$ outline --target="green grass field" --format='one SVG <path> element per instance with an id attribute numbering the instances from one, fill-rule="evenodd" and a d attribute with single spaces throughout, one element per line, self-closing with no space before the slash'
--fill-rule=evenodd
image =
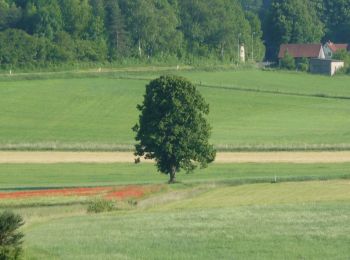
<path id="1" fill-rule="evenodd" d="M 160 174 L 152 164 L 143 164 L 139 165 L 129 164 L 55 164 L 51 165 L 41 164 L 0 164 L 0 190 L 19 189 L 30 189 L 64 187 L 101 186 L 115 185 L 136 184 L 166 183 L 168 179 L 167 175 Z M 269 182 L 274 181 L 276 176 L 278 181 L 297 180 L 339 179 L 344 178 L 350 179 L 350 163 L 343 164 L 235 164 L 213 164 L 209 168 L 202 170 L 198 170 L 192 174 L 180 173 L 177 180 L 184 183 L 221 182 L 235 184 L 261 182 Z"/>
<path id="2" fill-rule="evenodd" d="M 325 182 L 262 184 L 212 188 L 194 197 L 164 204 L 162 200 L 166 193 L 153 199 L 158 200 L 157 206 L 97 215 L 87 215 L 82 207 L 66 207 L 45 209 L 41 208 L 33 209 L 28 208 L 17 210 L 27 217 L 28 224 L 22 229 L 26 234 L 25 250 L 24 255 L 26 259 L 211 259 L 218 258 L 226 259 L 347 259 L 350 253 L 349 245 L 350 241 L 350 204 L 349 181 L 329 181 Z"/>
<path id="3" fill-rule="evenodd" d="M 208 86 L 199 86 L 199 90 L 210 104 L 211 112 L 209 119 L 213 127 L 212 142 L 221 150 L 257 150 L 350 149 L 350 108 L 348 99 L 326 98 L 319 97 L 325 95 L 344 97 L 350 96 L 349 84 L 350 78 L 346 77 L 331 78 L 319 76 L 281 72 L 267 72 L 255 70 L 244 70 L 240 71 L 186 71 L 177 73 Z M 0 149 L 29 149 L 34 150 L 45 149 L 82 150 L 116 150 L 131 149 L 134 142 L 131 127 L 136 123 L 138 116 L 136 105 L 141 102 L 147 80 L 125 79 L 117 79 L 125 74 L 112 73 L 97 77 L 92 77 L 34 80 L 0 80 Z M 131 74 L 126 77 L 154 78 L 156 74 L 145 73 Z M 243 89 L 259 89 L 260 91 L 241 91 L 234 89 L 236 87 Z M 278 92 L 303 94 L 304 96 L 279 94 Z M 265 93 L 261 91 L 274 91 L 277 93 Z"/>
<path id="4" fill-rule="evenodd" d="M 206 169 L 191 174 L 179 173 L 176 185 L 167 185 L 167 176 L 159 174 L 152 164 L 0 164 L 0 211 L 10 209 L 23 216 L 26 223 L 21 231 L 25 234 L 23 259 L 250 259 L 349 259 L 350 253 L 350 163 L 318 164 L 212 164 Z M 92 73 L 25 74 L 11 77 L 0 75 L 0 150 L 12 149 L 31 150 L 131 150 L 134 142 L 131 128 L 137 120 L 136 104 L 140 103 L 147 82 L 163 73 L 173 72 L 191 79 L 210 104 L 211 112 L 209 119 L 213 127 L 212 143 L 222 150 L 350 150 L 350 78 L 343 76 L 333 78 L 296 73 L 253 70 L 225 70 L 212 71 L 196 70 L 159 72 L 155 71 Z M 116 201 L 117 209 L 113 212 L 97 214 L 87 213 L 87 204 L 97 198 L 107 198 L 107 193 L 96 193 L 92 195 L 41 195 L 38 190 L 80 187 L 94 187 L 113 186 L 111 192 L 132 187 L 151 191 L 129 201 L 128 197 Z M 29 196 L 29 192 L 37 192 L 40 196 Z"/>
<path id="5" fill-rule="evenodd" d="M 24 259 L 212 259 L 218 257 L 226 259 L 345 259 L 350 253 L 348 245 L 350 241 L 350 197 L 349 164 L 325 164 L 319 165 L 297 164 L 215 164 L 206 170 L 189 175 L 180 174 L 178 178 L 182 183 L 171 186 L 164 186 L 167 178 L 156 173 L 155 168 L 150 164 L 133 165 L 129 164 L 59 164 L 51 165 L 29 164 L 24 165 L 4 164 L 0 166 L 1 192 L 18 189 L 81 186 L 141 184 L 163 185 L 162 191 L 140 198 L 136 208 L 94 215 L 86 212 L 88 199 L 77 197 L 49 197 L 0 201 L 0 210 L 9 208 L 25 217 L 26 224 L 22 230 L 25 234 Z M 278 183 L 273 183 L 276 174 Z"/>

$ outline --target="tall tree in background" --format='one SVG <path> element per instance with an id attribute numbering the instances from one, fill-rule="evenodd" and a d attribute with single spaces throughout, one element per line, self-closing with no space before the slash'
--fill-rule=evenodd
<path id="1" fill-rule="evenodd" d="M 188 45 L 188 51 L 195 56 L 206 56 L 214 53 L 214 55 L 223 58 L 227 55 L 231 59 L 238 58 L 238 54 L 237 50 L 239 42 L 249 45 L 252 42 L 250 41 L 251 29 L 249 23 L 245 18 L 245 15 L 239 3 L 234 0 L 217 0 L 213 1 L 197 0 L 179 0 L 181 11 L 181 19 L 182 23 L 181 27 Z"/>
<path id="2" fill-rule="evenodd" d="M 249 56 L 251 60 L 260 61 L 265 57 L 265 46 L 262 40 L 263 36 L 262 25 L 260 20 L 258 14 L 254 13 L 250 11 L 246 11 L 246 18 L 248 21 L 250 26 L 251 34 L 251 40 L 250 45 L 247 45 L 251 48 L 248 51 Z"/>
<path id="3" fill-rule="evenodd" d="M 350 0 L 324 0 L 325 7 L 323 16 L 326 22 L 327 28 L 325 40 L 331 40 L 337 42 L 350 43 Z"/>
<path id="4" fill-rule="evenodd" d="M 265 38 L 267 42 L 268 51 L 267 55 L 270 57 L 276 57 L 280 44 L 285 43 L 319 43 L 324 34 L 324 26 L 322 23 L 315 7 L 310 1 L 298 0 L 272 0 L 271 6 L 269 12 L 269 17 L 266 22 L 265 27 Z"/>
<path id="5" fill-rule="evenodd" d="M 4 30 L 8 28 L 12 28 L 17 27 L 18 23 L 19 23 L 22 16 L 22 10 L 21 8 L 16 6 L 15 3 L 9 4 L 8 1 L 4 0 L 0 0 L 0 31 Z"/>
<path id="6" fill-rule="evenodd" d="M 31 0 L 33 1 L 28 1 L 26 6 L 25 6 L 23 18 L 23 29 L 30 34 L 35 35 L 41 37 L 45 37 L 51 40 L 53 40 L 56 33 L 63 29 L 63 24 L 60 7 L 56 0 L 49 0 L 45 1 L 39 0 Z"/>
<path id="7" fill-rule="evenodd" d="M 87 30 L 88 30 L 92 15 L 92 8 L 87 0 L 59 0 L 60 5 L 62 14 L 64 30 L 75 37 L 79 37 L 84 38 L 88 35 Z"/>
<path id="8" fill-rule="evenodd" d="M 143 57 L 145 55 L 149 57 L 166 52 L 166 53 L 173 52 L 180 47 L 181 41 L 181 34 L 177 29 L 179 22 L 175 12 L 167 0 L 136 0 L 132 1 L 126 0 L 120 0 L 122 11 L 126 18 L 126 24 L 134 45 L 137 49 L 137 53 L 139 57 Z"/>
<path id="9" fill-rule="evenodd" d="M 124 21 L 124 17 L 121 12 L 118 1 L 114 0 L 106 0 L 105 9 L 105 17 L 106 31 L 108 36 L 109 54 L 109 60 L 116 60 L 118 56 L 127 56 L 128 54 L 129 40 L 129 36 L 126 30 L 126 26 Z"/>
<path id="10" fill-rule="evenodd" d="M 252 12 L 258 14 L 263 6 L 263 0 L 240 0 L 241 5 L 244 10 Z"/>
<path id="11" fill-rule="evenodd" d="M 100 42 L 105 40 L 105 26 L 104 22 L 105 18 L 104 1 L 100 0 L 90 0 L 89 2 L 91 6 L 92 12 L 87 32 L 88 34 L 88 39 L 95 41 L 100 41 Z"/>

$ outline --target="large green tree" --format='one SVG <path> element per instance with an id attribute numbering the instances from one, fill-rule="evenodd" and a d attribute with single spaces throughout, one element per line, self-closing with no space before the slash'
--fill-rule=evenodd
<path id="1" fill-rule="evenodd" d="M 216 153 L 212 145 L 209 144 L 210 130 L 211 129 L 205 117 L 209 112 L 209 106 L 193 84 L 186 79 L 174 76 L 163 76 L 150 82 L 146 87 L 146 93 L 142 104 L 138 105 L 138 109 L 141 113 L 138 124 L 133 129 L 136 133 L 136 138 L 137 142 L 135 156 L 138 156 L 137 162 L 142 157 L 155 160 L 159 171 L 170 175 L 169 183 L 174 183 L 176 179 L 176 173 L 183 169 L 189 172 L 194 170 L 197 166 L 206 167 L 208 163 L 213 162 L 215 158 Z"/>
<path id="2" fill-rule="evenodd" d="M 125 21 L 125 17 L 123 16 L 119 6 L 118 1 L 112 0 L 106 0 L 105 9 L 106 9 L 105 14 L 105 19 L 106 31 L 108 36 L 109 52 L 109 60 L 116 60 L 118 56 L 127 56 L 128 54 L 130 41 L 129 39 L 129 35 L 126 29 Z"/>

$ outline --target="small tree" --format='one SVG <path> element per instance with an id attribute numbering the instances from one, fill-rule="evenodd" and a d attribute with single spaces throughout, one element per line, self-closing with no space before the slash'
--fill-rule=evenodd
<path id="1" fill-rule="evenodd" d="M 281 60 L 280 63 L 281 68 L 283 68 L 289 70 L 295 70 L 296 67 L 295 60 L 288 52 L 287 49 L 284 56 Z"/>
<path id="2" fill-rule="evenodd" d="M 304 57 L 302 58 L 301 58 L 298 64 L 298 67 L 300 71 L 307 72 L 309 69 L 309 59 Z"/>
<path id="3" fill-rule="evenodd" d="M 0 214 L 0 260 L 12 260 L 19 259 L 22 249 L 22 242 L 23 234 L 17 231 L 24 223 L 22 217 L 11 212 L 6 211 Z"/>
<path id="4" fill-rule="evenodd" d="M 138 143 L 135 147 L 136 149 L 135 156 L 137 156 L 136 162 L 140 162 L 140 157 L 145 157 L 145 159 L 155 159 L 158 170 L 163 173 L 170 175 L 169 183 L 174 183 L 176 180 L 176 173 L 183 169 L 189 172 L 194 170 L 198 165 L 204 168 L 215 159 L 216 152 L 213 147 L 208 141 L 211 129 L 204 116 L 209 114 L 209 106 L 192 83 L 183 78 L 175 76 L 163 76 L 150 82 L 146 87 L 143 104 L 136 106 L 141 113 L 139 120 L 139 124 L 135 125 L 133 129 L 136 133 L 136 139 Z"/>

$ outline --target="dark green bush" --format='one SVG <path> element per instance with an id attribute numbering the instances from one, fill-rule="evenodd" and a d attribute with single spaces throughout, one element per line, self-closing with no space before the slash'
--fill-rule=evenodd
<path id="1" fill-rule="evenodd" d="M 350 74 L 350 53 L 348 51 L 344 50 L 339 50 L 333 55 L 333 59 L 337 60 L 341 60 L 344 61 L 345 65 L 344 69 L 343 69 L 337 73 L 341 72 L 345 73 Z"/>
<path id="2" fill-rule="evenodd" d="M 302 58 L 298 64 L 298 67 L 300 71 L 302 71 L 307 72 L 309 69 L 309 60 L 306 58 Z"/>
<path id="3" fill-rule="evenodd" d="M 295 70 L 296 68 L 295 59 L 286 51 L 284 56 L 280 61 L 280 67 L 284 69 L 291 70 Z"/>
<path id="4" fill-rule="evenodd" d="M 22 251 L 22 242 L 23 234 L 17 230 L 24 224 L 22 217 L 11 212 L 6 211 L 0 214 L 0 260 L 12 260 L 19 259 Z"/>
<path id="5" fill-rule="evenodd" d="M 101 198 L 97 198 L 89 202 L 87 210 L 88 213 L 98 213 L 107 212 L 111 211 L 116 210 L 116 206 L 114 201 Z"/>

